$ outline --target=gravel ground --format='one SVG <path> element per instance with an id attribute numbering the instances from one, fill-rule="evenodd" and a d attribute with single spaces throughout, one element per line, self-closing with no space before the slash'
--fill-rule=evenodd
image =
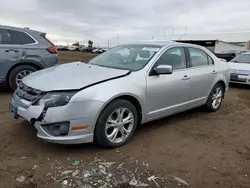
<path id="1" fill-rule="evenodd" d="M 198 188 L 202 187 L 215 188 L 242 188 L 250 187 L 250 123 L 249 119 L 250 113 L 250 88 L 246 87 L 233 85 L 230 89 L 221 109 L 215 113 L 206 113 L 200 108 L 149 123 L 140 127 L 131 141 L 126 145 L 118 149 L 107 150 L 93 144 L 88 144 L 67 146 L 48 143 L 36 138 L 36 131 L 29 123 L 23 120 L 14 120 L 8 111 L 8 104 L 11 98 L 11 93 L 5 89 L 0 90 L 0 188 L 24 187 L 32 188 L 36 187 L 40 188 L 79 187 L 99 187 L 104 184 L 108 187 L 121 187 L 128 188 L 134 185 L 141 187 L 157 187 L 156 182 L 161 187 L 173 188 L 178 187 L 187 187 Z M 77 52 L 59 52 L 60 63 L 65 63 L 76 60 L 87 60 L 94 55 Z M 154 183 L 146 178 L 154 176 L 158 177 Z M 107 167 L 104 162 L 115 162 Z"/>

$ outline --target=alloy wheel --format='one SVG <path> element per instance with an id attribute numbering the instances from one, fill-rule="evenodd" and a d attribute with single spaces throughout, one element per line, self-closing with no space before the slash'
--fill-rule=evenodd
<path id="1" fill-rule="evenodd" d="M 19 72 L 16 77 L 16 84 L 19 85 L 22 81 L 22 79 L 32 73 L 34 71 L 28 70 L 23 70 Z"/>
<path id="2" fill-rule="evenodd" d="M 135 124 L 134 120 L 135 120 L 133 113 L 127 108 L 119 108 L 111 113 L 108 118 L 105 126 L 105 130 L 106 136 L 109 141 L 113 143 L 120 143 L 126 140 L 131 133 Z"/>
<path id="3" fill-rule="evenodd" d="M 217 109 L 220 105 L 222 101 L 223 96 L 223 92 L 221 88 L 219 87 L 218 87 L 214 90 L 212 100 L 212 107 L 215 109 Z"/>

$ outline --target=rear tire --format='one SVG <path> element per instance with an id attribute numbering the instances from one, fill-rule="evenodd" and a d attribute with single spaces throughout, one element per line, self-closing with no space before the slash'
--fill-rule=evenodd
<path id="1" fill-rule="evenodd" d="M 136 109 L 133 104 L 126 100 L 119 99 L 114 101 L 107 105 L 101 113 L 98 119 L 95 130 L 95 141 L 100 145 L 107 148 L 114 148 L 119 147 L 123 145 L 128 142 L 129 139 L 133 136 L 138 124 L 138 113 Z M 120 117 L 119 114 L 123 114 Z M 124 122 L 129 122 L 127 123 Z"/>
<path id="2" fill-rule="evenodd" d="M 9 84 L 12 90 L 16 90 L 18 86 L 17 79 L 21 79 L 20 78 L 16 78 L 23 73 L 24 77 L 33 72 L 37 71 L 38 69 L 33 66 L 27 65 L 21 65 L 17 67 L 12 70 L 9 75 Z M 25 75 L 24 74 L 26 73 L 25 72 L 29 74 Z"/>
<path id="3" fill-rule="evenodd" d="M 225 90 L 223 86 L 221 84 L 217 83 L 213 88 L 210 94 L 206 104 L 205 105 L 205 109 L 210 112 L 216 112 L 221 106 L 224 96 Z"/>

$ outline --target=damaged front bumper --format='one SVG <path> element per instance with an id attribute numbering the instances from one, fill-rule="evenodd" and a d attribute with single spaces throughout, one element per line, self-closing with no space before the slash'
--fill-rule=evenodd
<path id="1" fill-rule="evenodd" d="M 49 108 L 45 110 L 44 106 L 32 105 L 31 102 L 21 98 L 14 93 L 13 97 L 10 104 L 10 111 L 16 119 L 20 117 L 27 120 L 33 124 L 37 131 L 37 137 L 50 142 L 62 144 L 76 144 L 93 142 L 93 137 L 94 129 L 97 117 L 99 110 L 104 103 L 100 101 L 86 101 L 74 103 L 74 102 L 68 104 L 64 106 Z"/>

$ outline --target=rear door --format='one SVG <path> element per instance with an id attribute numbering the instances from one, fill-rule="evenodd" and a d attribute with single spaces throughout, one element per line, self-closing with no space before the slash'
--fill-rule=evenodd
<path id="1" fill-rule="evenodd" d="M 20 62 L 25 56 L 25 48 L 30 45 L 35 44 L 36 42 L 30 35 L 25 32 L 16 30 L 1 29 L 0 27 L 0 78 L 5 78 L 8 70 L 14 65 Z"/>
<path id="2" fill-rule="evenodd" d="M 14 63 L 18 63 L 21 59 L 22 57 L 22 53 L 19 53 L 18 48 L 15 48 L 12 43 L 11 37 L 11 33 L 9 30 L 0 28 L 0 78 L 1 80 L 5 80 L 6 75 L 9 67 Z"/>
<path id="3" fill-rule="evenodd" d="M 204 51 L 200 49 L 191 47 L 187 47 L 186 49 L 189 61 L 188 75 L 190 76 L 190 87 L 188 95 L 189 95 L 189 100 L 193 106 L 201 104 L 205 102 L 209 94 L 211 89 L 214 82 L 215 76 L 217 73 L 214 63 L 211 57 Z"/>

